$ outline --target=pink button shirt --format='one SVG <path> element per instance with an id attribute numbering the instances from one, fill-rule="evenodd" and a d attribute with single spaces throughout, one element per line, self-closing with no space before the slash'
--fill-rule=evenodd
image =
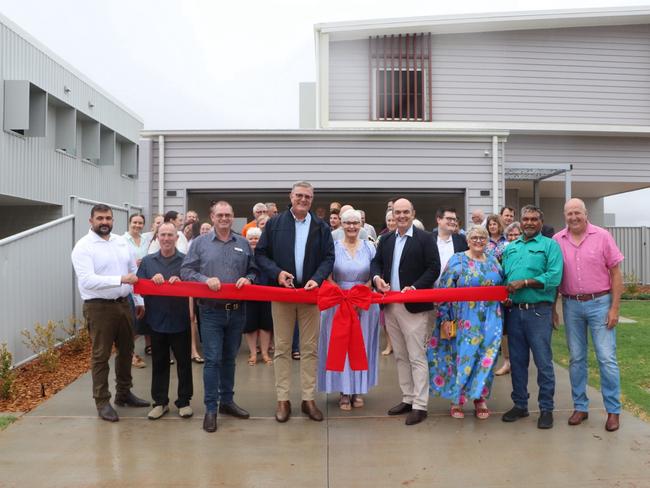
<path id="1" fill-rule="evenodd" d="M 572 242 L 567 228 L 555 234 L 553 238 L 560 246 L 563 255 L 564 265 L 563 277 L 559 289 L 561 295 L 575 295 L 600 293 L 611 289 L 611 282 L 609 270 L 619 264 L 624 258 L 610 233 L 602 228 L 587 222 L 587 232 L 582 242 L 578 246 Z"/>

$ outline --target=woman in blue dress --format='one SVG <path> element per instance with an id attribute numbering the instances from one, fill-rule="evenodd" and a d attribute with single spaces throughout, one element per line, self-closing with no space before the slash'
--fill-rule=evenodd
<path id="1" fill-rule="evenodd" d="M 432 396 L 440 396 L 451 401 L 450 415 L 455 418 L 464 418 L 463 405 L 467 399 L 473 399 L 476 417 L 480 419 L 487 419 L 490 414 L 485 401 L 489 396 L 502 334 L 502 315 L 500 301 L 470 301 L 465 302 L 441 303 L 438 309 L 437 324 L 427 349 L 430 377 L 430 390 Z M 453 254 L 442 275 L 439 284 L 440 288 L 491 286 L 501 285 L 503 281 L 503 273 L 496 257 L 485 252 L 488 236 L 486 228 L 474 226 L 467 232 L 469 251 Z M 456 336 L 448 339 L 441 339 L 441 329 L 448 332 L 451 328 L 450 321 L 455 321 L 457 325 Z"/>
<path id="2" fill-rule="evenodd" d="M 333 307 L 322 312 L 318 354 L 319 362 L 317 383 L 319 391 L 329 393 L 340 392 L 339 405 L 342 410 L 350 411 L 352 407 L 358 408 L 365 404 L 361 395 L 366 393 L 378 382 L 379 326 L 379 306 L 373 303 L 367 311 L 359 310 L 359 316 L 368 362 L 368 371 L 352 371 L 347 356 L 343 372 L 326 371 L 326 361 L 333 319 L 337 307 Z M 370 286 L 370 263 L 376 252 L 374 246 L 369 241 L 359 239 L 359 232 L 361 228 L 361 214 L 355 210 L 348 210 L 341 217 L 345 238 L 335 241 L 335 261 L 331 280 L 344 290 L 359 284 Z"/>

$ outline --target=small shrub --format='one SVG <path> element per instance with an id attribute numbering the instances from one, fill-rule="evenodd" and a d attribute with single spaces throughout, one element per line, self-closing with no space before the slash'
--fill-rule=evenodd
<path id="1" fill-rule="evenodd" d="M 13 358 L 12 353 L 8 350 L 6 342 L 5 343 L 0 344 L 0 399 L 9 399 L 12 394 L 14 381 L 16 376 L 16 374 L 13 368 Z"/>
<path id="2" fill-rule="evenodd" d="M 631 272 L 629 273 L 625 273 L 624 276 L 625 289 L 625 293 L 629 295 L 634 295 L 638 293 L 639 289 L 640 279 L 635 273 Z"/>
<path id="3" fill-rule="evenodd" d="M 61 328 L 67 335 L 67 337 L 60 340 L 67 340 L 67 342 L 70 346 L 71 351 L 77 353 L 84 351 L 87 347 L 90 340 L 88 330 L 84 321 L 77 320 L 73 315 L 68 320 L 68 325 L 61 324 Z"/>
<path id="4" fill-rule="evenodd" d="M 39 323 L 35 323 L 34 333 L 24 329 L 21 333 L 25 339 L 23 343 L 36 354 L 38 355 L 41 365 L 47 372 L 55 372 L 58 366 L 60 357 L 60 353 L 56 346 L 58 341 L 56 335 L 57 328 L 62 324 L 49 320 L 47 326 L 43 326 Z"/>

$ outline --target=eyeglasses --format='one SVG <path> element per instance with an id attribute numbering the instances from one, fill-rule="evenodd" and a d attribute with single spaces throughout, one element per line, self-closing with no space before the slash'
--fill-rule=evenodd
<path id="1" fill-rule="evenodd" d="M 360 226 L 361 224 L 361 222 L 357 221 L 356 222 L 352 221 L 346 221 L 342 222 L 343 225 L 356 226 Z"/>
<path id="2" fill-rule="evenodd" d="M 487 240 L 487 238 L 478 236 L 473 236 L 475 237 L 471 237 L 468 239 L 472 242 L 486 242 Z"/>
<path id="3" fill-rule="evenodd" d="M 450 222 L 457 222 L 458 219 L 454 217 L 444 217 L 444 219 Z"/>
<path id="4" fill-rule="evenodd" d="M 517 232 L 513 232 L 515 233 L 509 233 L 508 232 L 507 237 L 519 237 L 521 234 Z"/>
<path id="5" fill-rule="evenodd" d="M 293 196 L 294 198 L 299 199 L 311 200 L 313 199 L 313 195 L 298 193 L 294 193 Z"/>
<path id="6" fill-rule="evenodd" d="M 228 219 L 233 218 L 233 215 L 231 214 L 224 214 L 221 213 L 217 214 L 213 214 L 216 219 Z"/>

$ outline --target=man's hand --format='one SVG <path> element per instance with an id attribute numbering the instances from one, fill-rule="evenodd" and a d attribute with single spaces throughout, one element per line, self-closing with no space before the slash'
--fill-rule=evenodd
<path id="1" fill-rule="evenodd" d="M 618 309 L 616 309 L 610 308 L 608 312 L 607 319 L 607 324 L 606 324 L 608 329 L 613 329 L 618 324 L 619 318 L 619 313 Z"/>
<path id="2" fill-rule="evenodd" d="M 145 313 L 145 307 L 142 305 L 137 305 L 135 308 L 135 315 L 137 319 L 141 319 L 144 317 Z"/>
<path id="3" fill-rule="evenodd" d="M 210 290 L 217 292 L 221 287 L 221 285 L 220 280 L 216 277 L 212 277 L 207 280 L 206 283 Z"/>
<path id="4" fill-rule="evenodd" d="M 318 288 L 319 285 L 318 284 L 315 280 L 310 280 L 305 284 L 304 289 L 306 290 L 310 290 Z"/>
<path id="5" fill-rule="evenodd" d="M 138 277 L 133 273 L 128 273 L 128 274 L 121 276 L 121 283 L 124 284 L 134 284 L 138 281 Z"/>
<path id="6" fill-rule="evenodd" d="M 555 306 L 553 306 L 552 315 L 552 325 L 555 330 L 558 330 L 560 322 L 559 315 Z"/>
<path id="7" fill-rule="evenodd" d="M 401 291 L 401 293 L 405 293 L 405 292 L 414 290 L 416 289 L 412 286 L 405 286 Z"/>
<path id="8" fill-rule="evenodd" d="M 251 281 L 248 278 L 242 277 L 240 278 L 239 278 L 235 285 L 237 289 L 239 289 L 246 285 L 251 285 Z"/>
<path id="9" fill-rule="evenodd" d="M 280 286 L 283 286 L 289 288 L 294 288 L 294 282 L 293 284 L 294 277 L 292 274 L 286 271 L 281 271 L 279 275 L 278 276 L 278 282 Z"/>
<path id="10" fill-rule="evenodd" d="M 374 281 L 375 287 L 380 291 L 385 293 L 386 292 L 390 291 L 390 287 L 389 283 L 385 282 L 380 276 L 376 276 Z"/>
<path id="11" fill-rule="evenodd" d="M 156 285 L 161 285 L 163 284 L 165 280 L 162 274 L 160 273 L 156 273 L 151 279 L 152 282 Z"/>
<path id="12" fill-rule="evenodd" d="M 169 284 L 173 284 L 181 281 L 180 277 L 176 276 L 171 276 L 168 281 Z"/>
<path id="13" fill-rule="evenodd" d="M 525 280 L 516 280 L 512 282 L 510 282 L 507 286 L 507 290 L 509 293 L 513 293 L 518 290 L 524 288 L 525 282 Z"/>

